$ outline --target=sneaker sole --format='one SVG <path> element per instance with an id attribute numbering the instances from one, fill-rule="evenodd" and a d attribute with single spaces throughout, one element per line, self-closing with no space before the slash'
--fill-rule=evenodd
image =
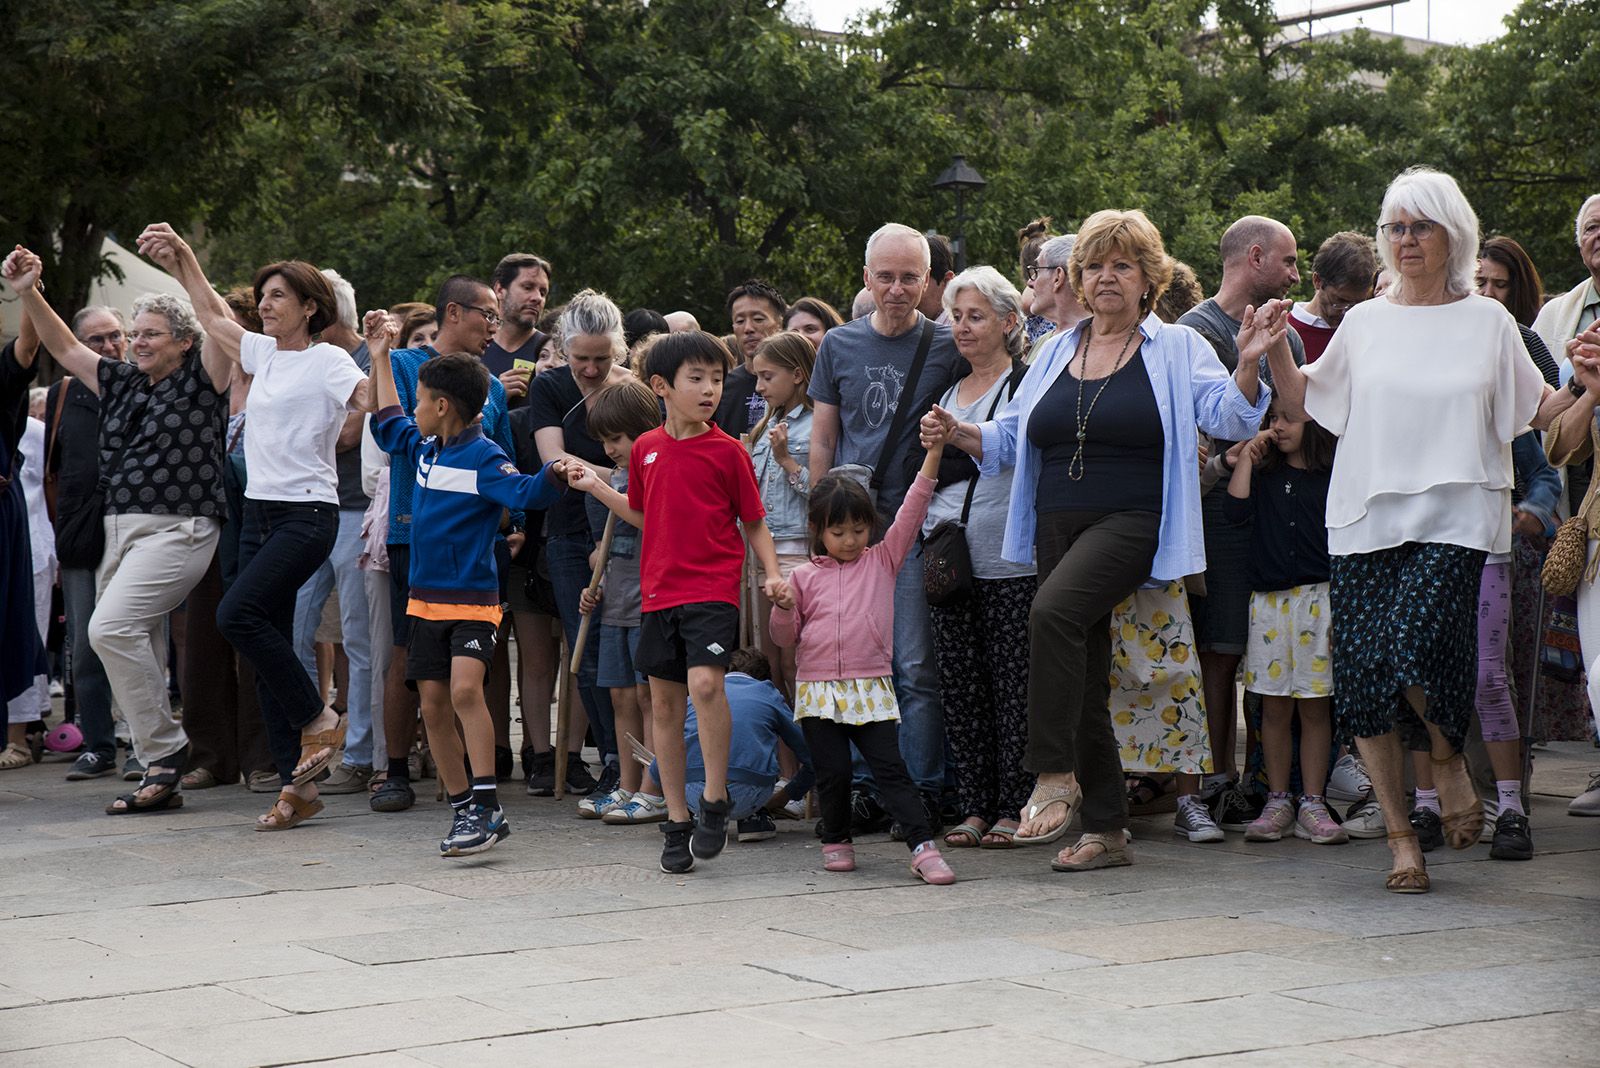
<path id="1" fill-rule="evenodd" d="M 1175 836 L 1186 837 L 1191 843 L 1204 843 L 1225 841 L 1225 832 L 1221 829 L 1211 830 L 1191 831 L 1175 826 L 1174 830 Z"/>
<path id="2" fill-rule="evenodd" d="M 608 813 L 600 818 L 605 824 L 614 826 L 643 824 L 665 822 L 668 818 L 668 813 L 663 812 L 639 817 L 620 816 L 614 819 L 610 817 L 614 814 Z"/>
<path id="3" fill-rule="evenodd" d="M 1372 829 L 1362 829 L 1352 828 L 1348 823 L 1344 825 L 1345 832 L 1350 838 L 1365 840 L 1384 838 L 1387 833 L 1386 828 Z"/>
<path id="4" fill-rule="evenodd" d="M 396 813 L 408 810 L 415 805 L 415 798 L 389 800 L 374 797 L 369 803 L 369 807 L 373 812 L 388 813 Z"/>
<path id="5" fill-rule="evenodd" d="M 1251 832 L 1246 829 L 1245 836 L 1245 840 L 1249 842 L 1277 842 L 1282 840 L 1283 835 L 1281 832 L 1277 833 L 1271 833 Z"/>
<path id="6" fill-rule="evenodd" d="M 1304 831 L 1297 825 L 1293 830 L 1293 835 L 1296 839 L 1307 840 L 1317 845 L 1334 844 L 1345 844 L 1348 840 L 1348 834 L 1325 836 L 1318 837 Z"/>
<path id="7" fill-rule="evenodd" d="M 669 868 L 665 862 L 660 863 L 659 867 L 662 872 L 668 874 L 686 874 L 694 871 L 694 857 L 691 855 L 690 861 L 686 867 L 680 868 Z"/>
<path id="8" fill-rule="evenodd" d="M 736 835 L 736 841 L 741 843 L 762 841 L 774 839 L 778 836 L 776 831 L 763 831 L 740 834 Z"/>
<path id="9" fill-rule="evenodd" d="M 1530 861 L 1533 857 L 1533 852 L 1531 848 L 1526 851 L 1517 850 L 1501 847 L 1492 847 L 1490 853 L 1491 859 L 1517 861 Z"/>
<path id="10" fill-rule="evenodd" d="M 488 838 L 484 843 L 466 847 L 453 847 L 447 851 L 441 851 L 441 858 L 468 856 L 484 852 L 494 847 L 500 841 L 510 836 L 509 827 L 503 827 Z"/>
<path id="11" fill-rule="evenodd" d="M 103 778 L 114 773 L 112 769 L 108 769 L 100 772 L 70 772 L 64 777 L 68 781 L 84 781 Z"/>

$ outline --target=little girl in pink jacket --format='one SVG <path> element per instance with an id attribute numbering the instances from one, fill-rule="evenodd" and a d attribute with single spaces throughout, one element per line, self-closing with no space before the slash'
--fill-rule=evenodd
<path id="1" fill-rule="evenodd" d="M 910 550 L 929 508 L 943 442 L 930 446 L 921 468 L 882 543 L 871 544 L 877 521 L 876 510 L 864 486 L 849 477 L 830 475 L 813 487 L 807 508 L 813 558 L 790 574 L 787 591 L 776 600 L 769 624 L 775 643 L 796 649 L 797 678 L 795 713 L 811 749 L 820 798 L 824 868 L 842 873 L 856 868 L 850 835 L 851 743 L 869 764 L 885 809 L 904 828 L 912 856 L 911 871 L 925 882 L 945 886 L 956 878 L 936 846 L 924 806 L 900 756 L 898 738 L 899 711 L 892 683 L 893 599 L 896 575 Z"/>

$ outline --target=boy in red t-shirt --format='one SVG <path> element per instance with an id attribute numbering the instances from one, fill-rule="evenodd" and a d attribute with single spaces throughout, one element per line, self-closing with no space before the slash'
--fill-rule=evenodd
<path id="1" fill-rule="evenodd" d="M 730 807 L 726 784 L 731 718 L 723 683 L 729 660 L 738 645 L 739 590 L 746 540 L 763 568 L 767 597 L 776 599 L 785 587 L 749 457 L 742 444 L 711 424 L 733 358 L 719 339 L 698 330 L 660 336 L 646 354 L 642 376 L 665 404 L 666 424 L 634 440 L 626 498 L 582 466 L 568 475 L 571 488 L 591 493 L 622 519 L 642 530 L 640 570 L 642 611 L 636 666 L 649 677 L 660 778 L 669 809 L 661 866 L 668 873 L 690 872 L 696 859 L 712 859 L 724 848 Z M 706 775 L 698 826 L 692 819 L 684 792 L 686 702 L 693 696 Z"/>

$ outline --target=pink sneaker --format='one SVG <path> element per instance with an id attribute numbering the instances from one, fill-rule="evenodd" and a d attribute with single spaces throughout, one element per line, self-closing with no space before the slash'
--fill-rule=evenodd
<path id="1" fill-rule="evenodd" d="M 1341 844 L 1349 841 L 1348 833 L 1332 818 L 1324 801 L 1303 799 L 1293 827 L 1293 837 L 1309 840 L 1315 844 Z"/>
<path id="2" fill-rule="evenodd" d="M 853 847 L 852 843 L 839 843 L 835 844 L 823 844 L 822 849 L 825 870 L 832 872 L 847 872 L 854 871 L 856 867 Z"/>
<path id="3" fill-rule="evenodd" d="M 911 865 L 912 872 L 921 880 L 931 885 L 951 885 L 957 880 L 955 874 L 936 847 L 929 843 L 914 853 Z"/>
<path id="4" fill-rule="evenodd" d="M 1279 841 L 1295 822 L 1294 804 L 1286 797 L 1275 797 L 1269 799 L 1260 816 L 1247 826 L 1245 836 L 1246 841 Z"/>

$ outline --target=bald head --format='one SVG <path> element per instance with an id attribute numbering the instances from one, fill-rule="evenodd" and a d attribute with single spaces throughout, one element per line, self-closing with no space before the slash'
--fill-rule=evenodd
<path id="1" fill-rule="evenodd" d="M 1220 255 L 1225 270 L 1248 255 L 1253 247 L 1264 248 L 1286 240 L 1290 243 L 1294 242 L 1293 234 L 1284 224 L 1264 216 L 1250 215 L 1238 219 L 1225 232 L 1220 243 Z"/>
<path id="2" fill-rule="evenodd" d="M 876 304 L 872 292 L 869 288 L 864 287 L 856 294 L 851 307 L 851 319 L 858 319 L 871 314 L 876 310 Z"/>
<path id="3" fill-rule="evenodd" d="M 1225 304 L 1239 301 L 1258 306 L 1266 300 L 1283 298 L 1299 282 L 1297 245 L 1293 233 L 1282 223 L 1264 216 L 1250 215 L 1236 220 L 1223 235 L 1219 249 L 1223 267 L 1222 292 L 1230 298 Z"/>
<path id="4" fill-rule="evenodd" d="M 690 312 L 681 310 L 668 313 L 664 317 L 668 325 L 669 331 L 673 333 L 692 331 L 698 331 L 700 327 L 697 318 Z"/>

